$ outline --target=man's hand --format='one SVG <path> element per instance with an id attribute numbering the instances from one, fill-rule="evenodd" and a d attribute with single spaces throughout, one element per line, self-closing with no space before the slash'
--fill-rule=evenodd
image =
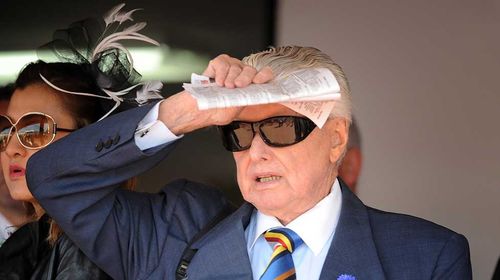
<path id="1" fill-rule="evenodd" d="M 269 67 L 265 67 L 259 72 L 253 67 L 243 64 L 240 60 L 231 57 L 225 54 L 223 54 L 210 61 L 209 64 L 203 73 L 203 75 L 214 78 L 217 85 L 229 88 L 241 87 L 245 87 L 252 83 L 260 84 L 261 83 L 265 83 L 269 81 L 273 78 L 273 73 Z"/>
<path id="2" fill-rule="evenodd" d="M 196 100 L 185 90 L 170 97 L 163 101 L 160 107 L 159 118 L 174 134 L 179 135 L 193 131 L 197 129 L 213 125 L 223 125 L 228 123 L 235 119 L 244 107 L 236 107 L 220 109 L 198 110 Z M 209 64 L 203 74 L 214 79 L 219 86 L 224 86 L 228 88 L 245 87 L 253 83 L 265 83 L 273 79 L 273 74 L 270 68 L 266 67 L 258 71 L 254 68 L 244 64 L 239 60 L 226 55 L 220 55 L 209 62 Z"/>

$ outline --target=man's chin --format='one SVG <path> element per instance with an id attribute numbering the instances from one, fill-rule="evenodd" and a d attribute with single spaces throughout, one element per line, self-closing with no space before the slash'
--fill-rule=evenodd
<path id="1" fill-rule="evenodd" d="M 263 200 L 262 197 L 256 201 L 252 203 L 261 213 L 265 214 L 265 215 L 278 217 L 282 215 L 285 209 L 290 206 L 285 203 L 281 203 L 280 201 L 276 201 L 276 197 L 272 198 L 270 198 L 267 200 Z"/>

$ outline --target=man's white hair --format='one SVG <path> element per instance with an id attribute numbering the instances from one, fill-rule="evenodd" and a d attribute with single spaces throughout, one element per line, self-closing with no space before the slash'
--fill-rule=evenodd
<path id="1" fill-rule="evenodd" d="M 341 99 L 335 102 L 334 108 L 330 114 L 329 118 L 341 117 L 345 119 L 347 123 L 347 134 L 351 120 L 351 113 L 352 111 L 350 87 L 346 75 L 340 66 L 334 62 L 332 58 L 315 48 L 311 47 L 289 46 L 282 46 L 269 49 L 258 53 L 252 54 L 242 59 L 242 62 L 259 70 L 267 66 L 271 68 L 276 79 L 285 77 L 296 71 L 307 68 L 327 68 L 333 73 L 340 87 L 341 95 Z M 347 146 L 346 146 L 336 163 L 336 167 L 339 167 L 345 155 Z"/>
<path id="2" fill-rule="evenodd" d="M 332 72 L 340 86 L 341 92 L 341 100 L 335 101 L 335 105 L 329 117 L 341 117 L 346 119 L 350 124 L 351 118 L 351 94 L 349 84 L 346 76 L 341 67 L 337 64 L 327 55 L 315 48 L 311 47 L 289 46 L 283 46 L 281 47 L 272 48 L 258 53 L 252 54 L 242 59 L 244 63 L 259 70 L 267 66 L 271 68 L 274 74 L 276 79 L 285 77 L 296 71 L 307 68 L 327 68 Z"/>

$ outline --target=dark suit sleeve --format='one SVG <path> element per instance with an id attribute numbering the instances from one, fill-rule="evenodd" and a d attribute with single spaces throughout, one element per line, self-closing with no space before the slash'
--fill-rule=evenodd
<path id="1" fill-rule="evenodd" d="M 172 260 L 166 265 L 175 266 L 182 247 L 225 203 L 218 193 L 193 187 L 185 182 L 178 182 L 164 188 L 163 192 L 157 194 L 135 193 L 119 189 L 119 183 L 144 171 L 149 169 L 166 156 L 172 145 L 149 149 L 144 152 L 139 150 L 134 141 L 134 134 L 137 124 L 152 107 L 148 106 L 121 113 L 72 133 L 34 154 L 28 162 L 27 173 L 28 184 L 31 191 L 50 216 L 54 218 L 64 231 L 82 250 L 89 258 L 115 279 L 142 279 L 158 267 L 159 262 L 170 256 Z M 112 143 L 99 149 L 99 143 L 110 141 Z"/>
<path id="2" fill-rule="evenodd" d="M 453 234 L 443 248 L 440 254 L 433 274 L 432 279 L 472 279 L 472 274 L 470 257 L 469 246 L 465 236 L 458 234 Z"/>

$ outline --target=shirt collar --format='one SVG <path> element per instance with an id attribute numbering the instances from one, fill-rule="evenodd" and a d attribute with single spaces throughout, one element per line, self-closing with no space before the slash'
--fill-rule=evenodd
<path id="1" fill-rule="evenodd" d="M 329 194 L 313 207 L 295 219 L 286 226 L 296 232 L 315 255 L 318 255 L 330 237 L 335 231 L 340 215 L 341 204 L 342 204 L 340 185 L 337 179 L 336 179 Z M 269 229 L 279 227 L 284 227 L 276 217 L 266 215 L 257 210 L 251 217 L 256 220 L 256 224 L 251 241 L 248 245 L 251 249 L 257 240 L 263 233 Z"/>

